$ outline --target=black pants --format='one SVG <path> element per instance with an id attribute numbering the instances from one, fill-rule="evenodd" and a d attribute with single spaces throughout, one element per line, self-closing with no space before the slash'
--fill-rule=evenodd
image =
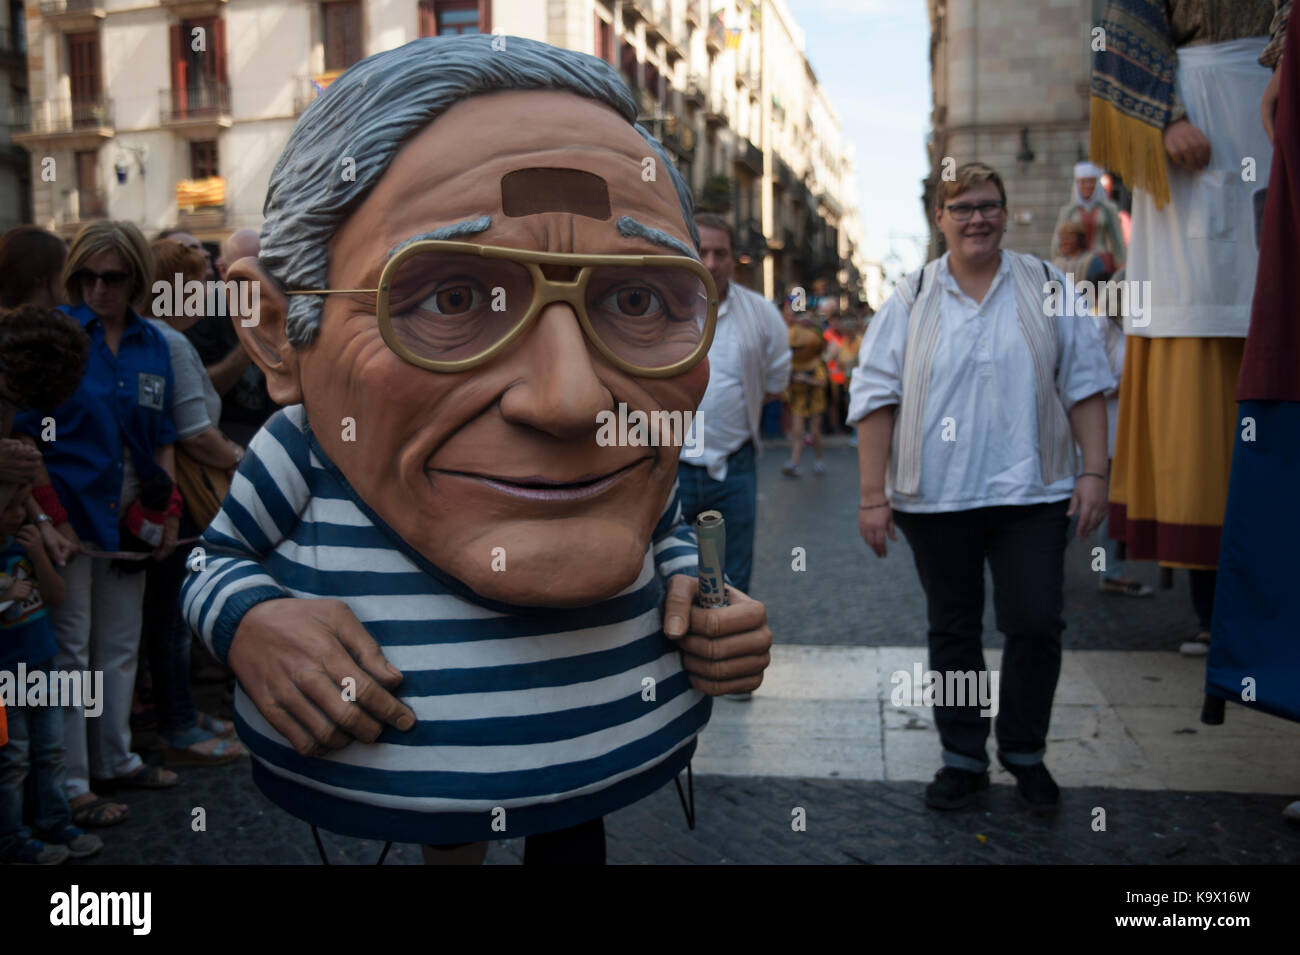
<path id="1" fill-rule="evenodd" d="M 603 817 L 598 818 L 566 829 L 532 835 L 525 837 L 524 864 L 551 865 L 604 865 L 606 861 L 606 850 Z M 444 850 L 460 848 L 465 844 L 436 846 L 432 848 Z"/>
<path id="2" fill-rule="evenodd" d="M 1210 632 L 1212 627 L 1215 590 L 1217 582 L 1217 570 L 1189 570 L 1191 600 L 1198 619 L 1198 624 L 1201 631 Z"/>
<path id="3" fill-rule="evenodd" d="M 1008 764 L 1031 765 L 1042 761 L 1062 655 L 1063 568 L 1068 501 L 1045 504 L 986 508 L 930 514 L 893 513 L 911 548 L 928 604 L 930 669 L 944 675 L 952 671 L 977 674 L 985 671 L 981 637 L 985 594 L 983 565 L 987 559 L 992 574 L 997 627 L 1005 636 L 996 727 L 999 754 Z M 948 698 L 934 708 L 946 766 L 981 772 L 989 765 L 985 747 L 993 717 L 980 715 L 981 705 L 976 701 L 960 707 Z"/>

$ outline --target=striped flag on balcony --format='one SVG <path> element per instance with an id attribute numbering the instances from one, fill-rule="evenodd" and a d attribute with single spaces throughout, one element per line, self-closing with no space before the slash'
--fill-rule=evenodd
<path id="1" fill-rule="evenodd" d="M 225 182 L 223 177 L 215 176 L 201 179 L 178 181 L 176 187 L 177 205 L 182 209 L 192 209 L 197 207 L 218 206 L 225 205 Z"/>

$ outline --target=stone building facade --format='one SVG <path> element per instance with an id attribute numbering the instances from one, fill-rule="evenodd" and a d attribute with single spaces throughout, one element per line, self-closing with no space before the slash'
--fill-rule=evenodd
<path id="1" fill-rule="evenodd" d="M 951 157 L 957 166 L 976 159 L 992 165 L 1002 175 L 1008 192 L 1008 230 L 1003 247 L 1047 257 L 1057 213 L 1071 195 L 1073 164 L 1088 157 L 1091 30 L 1100 20 L 1103 0 L 927 0 L 931 25 L 932 127 L 930 142 L 930 175 L 924 185 L 924 199 L 930 231 L 929 258 L 942 254 L 942 238 L 933 224 L 935 185 L 943 171 L 944 158 Z"/>

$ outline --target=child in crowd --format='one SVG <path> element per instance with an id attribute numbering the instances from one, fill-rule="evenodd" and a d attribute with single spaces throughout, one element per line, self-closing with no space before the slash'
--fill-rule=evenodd
<path id="1" fill-rule="evenodd" d="M 7 487 L 10 499 L 0 514 L 0 669 L 17 697 L 6 710 L 9 742 L 0 749 L 0 863 L 53 864 L 93 855 L 102 849 L 103 841 L 73 825 L 64 787 L 63 711 L 53 695 L 58 683 L 50 680 L 44 705 L 26 705 L 26 687 L 17 680 L 18 666 L 24 664 L 27 675 L 41 670 L 51 673 L 57 648 L 47 606 L 62 603 L 66 584 L 55 570 L 35 525 L 25 521 L 29 487 Z M 29 773 L 34 777 L 32 818 L 38 838 L 23 824 L 24 786 Z"/>

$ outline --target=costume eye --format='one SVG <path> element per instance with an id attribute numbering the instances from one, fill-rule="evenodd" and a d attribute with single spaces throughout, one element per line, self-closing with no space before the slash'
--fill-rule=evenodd
<path id="1" fill-rule="evenodd" d="M 627 285 L 615 290 L 598 303 L 601 308 L 606 310 L 616 317 L 627 318 L 659 318 L 665 310 L 664 302 L 656 292 L 644 285 Z"/>
<path id="2" fill-rule="evenodd" d="M 442 283 L 419 303 L 418 308 L 429 313 L 448 316 L 463 316 L 478 309 L 486 299 L 484 291 L 477 283 L 466 279 L 451 279 Z"/>

